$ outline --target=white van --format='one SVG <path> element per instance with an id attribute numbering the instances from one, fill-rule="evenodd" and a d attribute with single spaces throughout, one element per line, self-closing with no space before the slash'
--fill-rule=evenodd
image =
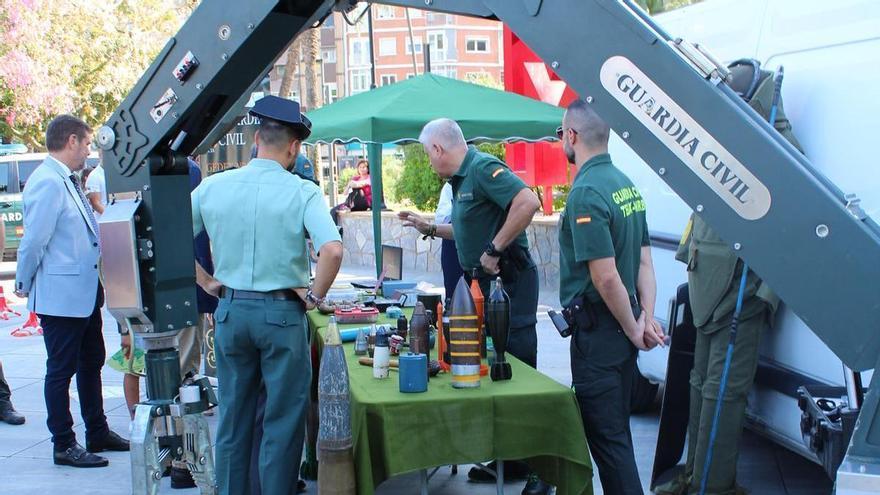
<path id="1" fill-rule="evenodd" d="M 784 65 L 785 77 L 782 88 L 785 110 L 796 136 L 813 165 L 846 193 L 856 193 L 868 215 L 880 221 L 880 171 L 875 147 L 880 131 L 880 101 L 869 88 L 880 88 L 880 2 L 869 0 L 804 1 L 800 0 L 708 0 L 698 4 L 656 16 L 658 23 L 672 36 L 703 45 L 719 59 L 728 62 L 742 58 L 755 58 L 769 71 Z M 810 384 L 845 385 L 842 363 L 797 316 L 782 305 L 775 327 L 762 336 L 760 365 L 747 410 L 751 428 L 790 449 L 818 462 L 801 437 L 801 416 L 796 391 L 798 386 Z M 691 210 L 621 139 L 612 136 L 611 151 L 616 163 L 631 177 L 647 200 L 649 226 L 656 241 L 653 254 L 658 284 L 658 302 L 672 299 L 678 286 L 686 281 L 685 266 L 674 260 L 675 249 Z M 661 384 L 665 379 L 668 350 L 641 353 L 638 365 L 644 377 Z M 659 303 L 656 318 L 667 320 L 667 308 Z M 870 381 L 871 372 L 862 374 L 865 385 Z"/>

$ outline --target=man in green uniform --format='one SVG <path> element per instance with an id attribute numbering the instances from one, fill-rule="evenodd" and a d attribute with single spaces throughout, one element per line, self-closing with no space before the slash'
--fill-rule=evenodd
<path id="1" fill-rule="evenodd" d="M 255 410 L 261 381 L 265 383 L 266 397 L 259 475 L 263 493 L 295 494 L 304 432 L 304 415 L 308 406 L 311 376 L 308 331 L 303 312 L 315 306 L 327 292 L 341 265 L 342 249 L 340 239 L 318 187 L 287 171 L 297 157 L 301 142 L 310 133 L 308 120 L 301 116 L 298 103 L 269 95 L 256 103 L 251 112 L 262 119 L 256 135 L 259 154 L 244 167 L 207 178 L 192 193 L 193 234 L 206 231 L 212 240 L 215 271 L 213 278 L 196 265 L 198 285 L 221 297 L 215 314 L 216 329 L 217 375 L 220 388 L 220 415 L 216 443 L 216 470 L 220 495 L 249 493 L 249 471 Z M 313 286 L 309 290 L 309 263 L 306 245 L 306 230 L 320 254 Z"/>
<path id="2" fill-rule="evenodd" d="M 583 100 L 576 100 L 567 108 L 560 131 L 567 159 L 578 167 L 559 226 L 560 264 L 560 301 L 574 330 L 570 344 L 572 379 L 590 449 L 598 469 L 604 492 L 610 494 L 643 494 L 634 455 L 629 421 L 631 387 L 639 349 L 647 350 L 663 342 L 662 330 L 653 318 L 656 290 L 645 211 L 645 202 L 630 180 L 614 166 L 607 151 L 610 128 Z"/>
<path id="3" fill-rule="evenodd" d="M 698 214 L 692 214 L 675 259 L 687 263 L 690 304 L 697 332 L 693 366 L 690 379 L 691 387 L 686 470 L 681 476 L 655 489 L 655 493 L 664 495 L 698 493 L 701 484 L 721 378 L 729 341 L 729 331 L 738 295 L 743 265 L 728 243 L 721 239 Z M 748 272 L 734 348 L 705 493 L 715 495 L 737 493 L 736 474 L 739 441 L 743 427 L 747 396 L 753 382 L 758 362 L 758 350 L 761 331 L 771 325 L 779 300 L 766 284 L 753 271 Z M 769 119 L 774 92 L 774 82 L 770 72 L 760 71 L 756 61 L 745 60 L 730 66 L 734 77 L 731 85 L 765 120 Z M 779 101 L 774 127 L 791 143 L 800 149 Z"/>
<path id="4" fill-rule="evenodd" d="M 530 366 L 537 368 L 537 349 L 536 318 L 538 299 L 538 282 L 536 266 L 531 257 L 525 231 L 540 206 L 540 200 L 504 162 L 467 144 L 459 125 L 450 119 L 438 119 L 428 123 L 421 132 L 420 139 L 434 169 L 439 176 L 450 181 L 453 193 L 452 224 L 433 224 L 410 212 L 401 212 L 399 216 L 406 226 L 412 226 L 426 236 L 455 240 L 459 261 L 466 277 L 476 276 L 484 295 L 488 295 L 490 281 L 500 275 L 511 298 L 511 316 L 508 352 Z M 550 487 L 532 475 L 523 493 L 527 495 L 546 493 Z M 511 478 L 524 477 L 529 473 L 524 463 L 506 463 L 504 472 Z M 488 481 L 480 470 L 475 468 L 468 476 L 475 481 Z"/>

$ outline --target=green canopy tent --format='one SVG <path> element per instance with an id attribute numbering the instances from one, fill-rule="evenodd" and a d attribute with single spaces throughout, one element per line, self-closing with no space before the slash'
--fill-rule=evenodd
<path id="1" fill-rule="evenodd" d="M 563 109 L 520 95 L 431 74 L 424 74 L 404 81 L 352 96 L 308 113 L 308 118 L 313 122 L 313 131 L 307 142 L 311 144 L 347 143 L 356 141 L 368 144 L 373 205 L 383 205 L 381 149 L 383 143 L 402 144 L 416 142 L 423 126 L 431 120 L 444 117 L 455 120 L 461 127 L 467 141 L 537 142 L 556 139 L 555 130 L 561 121 Z M 377 277 L 382 270 L 381 247 L 381 208 L 372 208 Z"/>

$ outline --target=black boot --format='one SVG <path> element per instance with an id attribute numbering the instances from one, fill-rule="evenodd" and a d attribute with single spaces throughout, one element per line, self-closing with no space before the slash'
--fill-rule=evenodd
<path id="1" fill-rule="evenodd" d="M 521 493 L 523 495 L 546 495 L 550 493 L 552 487 L 543 481 L 534 474 L 531 474 L 526 484 Z"/>
<path id="2" fill-rule="evenodd" d="M 11 425 L 21 425 L 25 423 L 25 417 L 17 412 L 13 407 L 11 403 L 0 403 L 0 422 L 4 422 Z"/>

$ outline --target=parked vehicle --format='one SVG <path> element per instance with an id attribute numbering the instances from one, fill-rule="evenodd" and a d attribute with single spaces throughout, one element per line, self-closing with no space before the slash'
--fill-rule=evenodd
<path id="1" fill-rule="evenodd" d="M 14 259 L 24 231 L 23 224 L 22 192 L 25 187 L 27 180 L 33 172 L 46 158 L 47 153 L 21 153 L 0 156 L 0 216 L 6 227 L 5 250 L 2 254 L 4 259 Z M 87 159 L 86 166 L 90 168 L 96 167 L 99 163 L 98 153 L 92 153 Z"/>

